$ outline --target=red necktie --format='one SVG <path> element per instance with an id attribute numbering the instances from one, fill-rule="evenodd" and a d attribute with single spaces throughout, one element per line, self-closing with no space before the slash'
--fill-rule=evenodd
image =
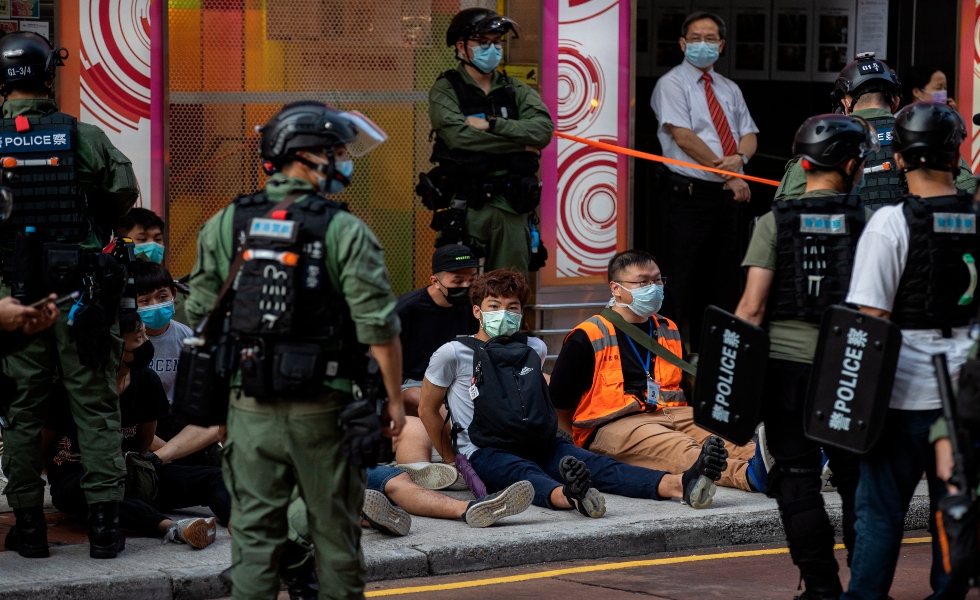
<path id="1" fill-rule="evenodd" d="M 706 73 L 701 77 L 704 81 L 707 103 L 712 120 L 717 132 L 722 145 L 725 156 L 730 156 L 738 153 L 738 148 L 735 140 L 728 123 L 727 118 L 722 109 L 713 91 L 711 84 L 711 75 Z"/>

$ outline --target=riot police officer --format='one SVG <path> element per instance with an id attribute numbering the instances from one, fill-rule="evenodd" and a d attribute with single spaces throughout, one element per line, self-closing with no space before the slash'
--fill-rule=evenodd
<path id="1" fill-rule="evenodd" d="M 904 176 L 893 162 L 891 146 L 893 137 L 894 118 L 893 114 L 900 102 L 900 81 L 894 70 L 876 57 L 872 51 L 860 54 L 840 72 L 831 95 L 833 111 L 866 119 L 878 135 L 880 150 L 867 158 L 864 182 L 861 197 L 866 206 L 874 210 L 881 206 L 898 203 L 907 190 Z M 795 199 L 803 193 L 806 185 L 806 172 L 799 163 L 798 157 L 788 163 L 774 200 Z M 977 187 L 976 181 L 965 162 L 960 161 L 955 181 L 956 187 L 973 193 Z"/>
<path id="2" fill-rule="evenodd" d="M 555 126 L 539 94 L 523 83 L 496 71 L 502 55 L 502 37 L 509 32 L 516 34 L 514 22 L 487 9 L 471 8 L 456 14 L 446 31 L 446 44 L 454 50 L 459 66 L 440 75 L 429 92 L 429 113 L 435 140 L 431 161 L 440 166 L 420 178 L 424 184 L 418 188 L 426 204 L 434 210 L 433 228 L 442 231 L 436 245 L 462 242 L 485 259 L 484 269 L 513 268 L 527 275 L 531 252 L 529 217 L 540 201 L 540 183 L 537 177 L 540 152 L 551 140 Z M 425 190 L 426 178 L 435 188 Z"/>
<path id="3" fill-rule="evenodd" d="M 6 359 L 4 372 L 18 382 L 18 391 L 10 406 L 10 428 L 5 431 L 3 470 L 9 481 L 5 491 L 17 521 L 5 539 L 5 546 L 28 558 L 49 556 L 43 511 L 41 428 L 46 416 L 48 391 L 55 373 L 61 373 L 78 427 L 84 477 L 82 486 L 90 511 L 90 555 L 95 558 L 113 558 L 124 546 L 124 538 L 118 530 L 118 508 L 124 494 L 125 467 L 121 453 L 122 438 L 116 378 L 123 345 L 115 321 L 126 272 L 110 255 L 98 252 L 117 221 L 138 199 L 138 187 L 130 161 L 114 147 L 100 129 L 60 112 L 50 96 L 56 67 L 61 66 L 68 53 L 36 33 L 18 32 L 0 37 L 0 91 L 5 99 L 0 127 L 0 180 L 14 191 L 15 207 L 11 219 L 0 227 L 0 251 L 4 283 L 0 294 L 29 302 L 49 293 L 83 292 L 79 302 L 63 310 L 56 325 L 39 335 L 28 347 Z"/>
<path id="4" fill-rule="evenodd" d="M 861 457 L 861 475 L 856 494 L 857 523 L 849 589 L 842 597 L 851 600 L 885 598 L 892 582 L 904 529 L 904 518 L 913 494 L 925 471 L 934 515 L 937 501 L 946 494 L 945 485 L 937 478 L 933 449 L 929 442 L 929 427 L 940 415 L 941 401 L 931 355 L 946 353 L 951 374 L 956 378 L 971 345 L 968 325 L 976 313 L 976 260 L 980 247 L 973 196 L 954 187 L 954 173 L 958 170 L 959 146 L 967 135 L 961 115 L 944 103 L 915 103 L 896 114 L 892 147 L 896 165 L 904 172 L 910 192 L 901 204 L 880 208 L 868 222 L 859 240 L 847 300 L 868 314 L 892 320 L 902 329 L 902 346 L 883 433 L 871 451 Z M 966 582 L 944 574 L 939 540 L 934 536 L 931 584 L 936 598 L 963 598 L 966 592 Z"/>
<path id="5" fill-rule="evenodd" d="M 806 173 L 806 189 L 797 199 L 777 201 L 755 228 L 743 265 L 749 269 L 746 288 L 735 315 L 758 325 L 767 319 L 770 344 L 762 411 L 766 428 L 768 447 L 776 462 L 769 476 L 767 494 L 777 500 L 793 560 L 807 588 L 801 598 L 809 600 L 837 599 L 842 591 L 834 549 L 834 530 L 824 509 L 821 493 L 821 447 L 803 436 L 805 396 L 824 309 L 843 300 L 851 274 L 854 252 L 866 215 L 854 187 L 862 181 L 864 162 L 880 148 L 868 122 L 853 116 L 827 114 L 809 118 L 796 133 L 792 152 Z M 850 551 L 854 537 L 854 497 L 858 476 L 857 458 L 849 453 L 827 448 L 834 471 L 834 483 L 842 498 L 844 541 Z M 826 215 L 840 215 L 840 219 L 824 227 Z"/>
<path id="6" fill-rule="evenodd" d="M 274 598 L 279 590 L 278 562 L 287 538 L 287 511 L 295 488 L 307 507 L 320 587 L 332 597 L 360 597 L 364 581 L 359 517 L 366 477 L 357 465 L 360 441 L 342 452 L 342 436 L 359 427 L 367 444 L 380 443 L 381 421 L 374 413 L 351 420 L 343 411 L 351 403 L 352 382 L 368 344 L 380 366 L 388 396 L 389 435 L 398 433 L 405 422 L 400 389 L 401 365 L 400 326 L 380 244 L 366 224 L 346 211 L 346 205 L 322 197 L 342 192 L 350 183 L 354 166 L 347 148 L 351 143 L 364 152 L 386 138 L 359 114 L 342 112 L 316 102 L 298 102 L 284 106 L 262 129 L 260 148 L 266 170 L 273 173 L 262 191 L 238 198 L 203 225 L 198 236 L 199 253 L 190 280 L 187 315 L 194 325 L 206 316 L 230 288 L 228 304 L 208 320 L 221 319 L 233 338 L 239 373 L 232 379 L 223 462 L 226 483 L 232 494 L 232 598 Z M 343 435 L 338 420 L 346 422 Z"/>

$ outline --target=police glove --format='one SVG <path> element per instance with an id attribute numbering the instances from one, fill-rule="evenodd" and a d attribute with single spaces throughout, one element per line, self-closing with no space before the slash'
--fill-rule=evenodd
<path id="1" fill-rule="evenodd" d="M 707 439 L 702 448 L 702 451 L 697 461 L 690 469 L 696 471 L 698 475 L 702 475 L 714 481 L 720 479 L 722 473 L 727 467 L 728 451 L 725 449 L 723 440 L 716 436 L 712 436 Z"/>
<path id="2" fill-rule="evenodd" d="M 390 452 L 390 440 L 384 438 L 382 421 L 374 402 L 359 400 L 351 403 L 342 411 L 339 420 L 344 432 L 342 444 L 343 455 L 356 467 L 369 468 L 376 466 L 380 460 L 389 458 Z"/>

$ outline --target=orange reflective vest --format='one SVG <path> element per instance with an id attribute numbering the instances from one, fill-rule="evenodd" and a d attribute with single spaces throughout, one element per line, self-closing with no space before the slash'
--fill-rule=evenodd
<path id="1" fill-rule="evenodd" d="M 595 353 L 595 368 L 592 388 L 584 393 L 575 410 L 573 418 L 573 439 L 576 445 L 584 447 L 598 427 L 622 416 L 638 412 L 651 412 L 664 407 L 685 406 L 687 402 L 681 387 L 682 373 L 681 369 L 656 356 L 652 376 L 660 385 L 660 397 L 652 401 L 625 393 L 623 370 L 615 327 L 603 317 L 596 315 L 577 326 L 574 330 L 582 330 L 588 335 Z M 665 317 L 653 316 L 659 343 L 679 357 L 684 356 L 680 334 L 675 324 Z"/>

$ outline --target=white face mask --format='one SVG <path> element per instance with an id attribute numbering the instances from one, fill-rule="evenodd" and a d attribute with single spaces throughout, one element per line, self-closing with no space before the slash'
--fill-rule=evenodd
<path id="1" fill-rule="evenodd" d="M 653 284 L 630 290 L 624 287 L 617 282 L 613 282 L 622 289 L 628 291 L 632 297 L 632 302 L 628 304 L 615 301 L 615 305 L 629 308 L 633 313 L 641 317 L 648 318 L 657 313 L 661 308 L 664 297 L 664 285 Z"/>

